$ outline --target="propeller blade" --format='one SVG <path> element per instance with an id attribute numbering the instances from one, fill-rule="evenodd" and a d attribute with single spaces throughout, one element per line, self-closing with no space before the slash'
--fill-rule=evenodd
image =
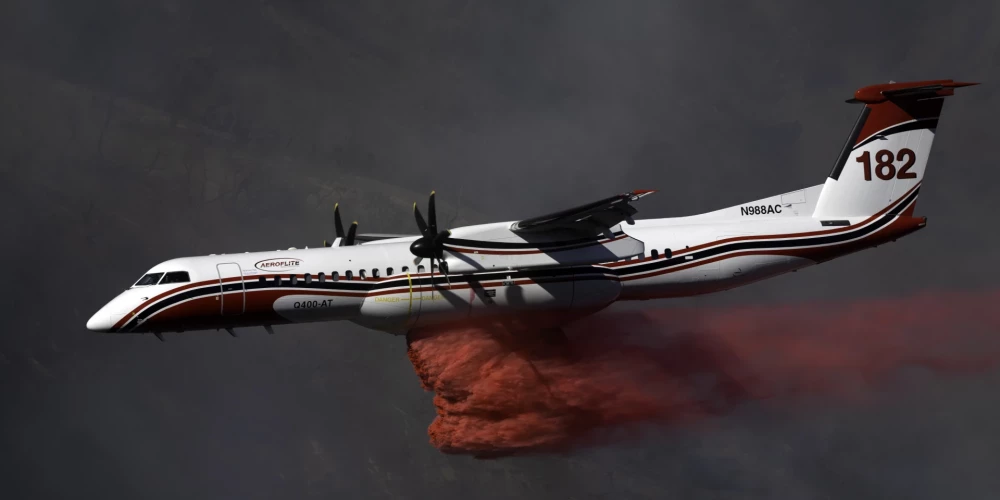
<path id="1" fill-rule="evenodd" d="M 430 194 L 428 209 L 428 227 L 430 230 L 430 234 L 434 234 L 437 233 L 436 215 L 435 198 L 435 193 L 433 190 Z"/>
<path id="2" fill-rule="evenodd" d="M 339 203 L 336 203 L 334 210 L 334 219 L 335 225 L 336 237 L 341 238 L 345 237 L 343 226 L 340 215 L 339 210 Z"/>
<path id="3" fill-rule="evenodd" d="M 354 244 L 355 237 L 357 229 L 358 224 L 355 220 L 350 227 L 348 231 L 344 245 L 346 246 L 350 246 Z"/>
<path id="4" fill-rule="evenodd" d="M 420 231 L 421 235 L 426 235 L 428 227 L 417 206 L 417 203 L 414 203 L 413 207 L 414 213 L 418 227 Z"/>

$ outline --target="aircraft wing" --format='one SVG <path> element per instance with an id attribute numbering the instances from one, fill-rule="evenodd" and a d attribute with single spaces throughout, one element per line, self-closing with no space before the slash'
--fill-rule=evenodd
<path id="1" fill-rule="evenodd" d="M 388 239 L 407 238 L 415 238 L 420 235 L 404 234 L 371 233 L 356 234 L 355 241 L 360 242 L 368 242 Z"/>
<path id="2" fill-rule="evenodd" d="M 608 233 L 612 227 L 624 221 L 630 224 L 634 223 L 632 216 L 638 212 L 630 203 L 655 192 L 655 190 L 635 190 L 576 207 L 545 215 L 522 220 L 515 223 L 511 230 L 519 234 L 528 234 L 562 230 L 589 235 L 596 235 Z"/>

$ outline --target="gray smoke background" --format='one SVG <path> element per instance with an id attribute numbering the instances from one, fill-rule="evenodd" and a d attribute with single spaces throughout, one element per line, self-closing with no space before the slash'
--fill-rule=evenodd
<path id="1" fill-rule="evenodd" d="M 960 92 L 946 106 L 917 213 L 929 215 L 929 228 L 900 242 L 753 286 L 677 304 L 760 304 L 893 296 L 924 290 L 989 288 L 997 282 L 996 155 L 1000 33 L 1000 4 L 993 1 L 791 2 L 531 1 L 488 4 L 442 0 L 420 2 L 171 0 L 6 0 L 0 7 L 0 262 L 5 269 L 0 330 L 0 495 L 6 498 L 759 498 L 994 498 L 1000 485 L 1000 372 L 963 378 L 924 377 L 918 390 L 884 388 L 875 404 L 846 407 L 818 403 L 781 409 L 753 403 L 702 428 L 651 429 L 640 441 L 571 454 L 482 460 L 443 454 L 428 444 L 426 429 L 435 413 L 407 358 L 404 341 L 347 324 L 284 327 L 274 336 L 254 330 L 169 335 L 165 344 L 150 336 L 99 336 L 83 328 L 90 314 L 157 262 L 178 256 L 317 245 L 331 236 L 333 203 L 367 232 L 412 232 L 411 204 L 436 188 L 443 216 L 453 224 L 518 219 L 642 187 L 662 190 L 639 203 L 640 217 L 678 216 L 711 210 L 823 182 L 859 109 L 843 102 L 859 86 L 891 80 L 952 78 L 986 83 Z"/>

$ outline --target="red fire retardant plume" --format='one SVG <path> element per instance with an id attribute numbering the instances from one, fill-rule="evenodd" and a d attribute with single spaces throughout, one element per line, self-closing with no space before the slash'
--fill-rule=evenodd
<path id="1" fill-rule="evenodd" d="M 991 369 L 1000 359 L 1000 291 L 969 293 L 933 293 L 905 298 L 710 309 L 659 309 L 625 313 L 605 313 L 568 326 L 565 339 L 479 327 L 463 327 L 411 333 L 409 355 L 424 388 L 433 392 L 438 416 L 429 427 L 430 443 L 446 452 L 491 455 L 531 451 L 565 450 L 640 424 L 677 424 L 727 412 L 744 401 L 768 399 L 773 404 L 789 403 L 804 395 L 851 401 L 865 398 L 872 388 L 905 367 L 914 366 L 940 374 L 962 374 Z"/>

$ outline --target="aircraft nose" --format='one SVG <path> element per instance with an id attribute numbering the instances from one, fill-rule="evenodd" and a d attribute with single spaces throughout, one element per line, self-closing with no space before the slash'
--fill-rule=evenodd
<path id="1" fill-rule="evenodd" d="M 86 326 L 88 330 L 98 332 L 109 332 L 113 326 L 111 315 L 103 308 L 102 308 L 88 320 Z"/>

